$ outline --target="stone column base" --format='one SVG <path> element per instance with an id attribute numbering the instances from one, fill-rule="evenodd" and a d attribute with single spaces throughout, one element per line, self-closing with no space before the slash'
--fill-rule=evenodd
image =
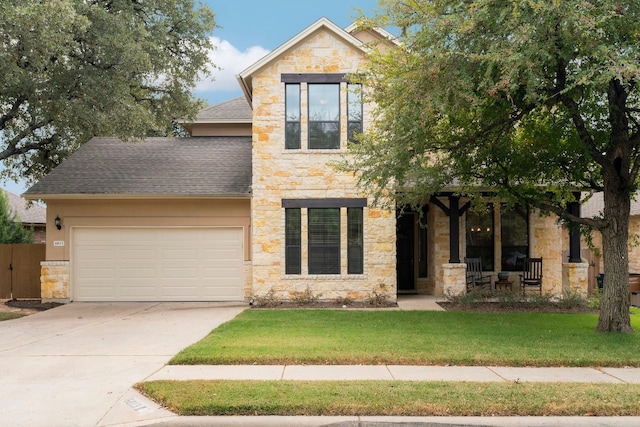
<path id="1" fill-rule="evenodd" d="M 462 263 L 448 263 L 442 265 L 443 271 L 443 289 L 445 296 L 451 295 L 452 296 L 458 296 L 466 293 L 466 264 Z"/>
<path id="2" fill-rule="evenodd" d="M 41 261 L 41 298 L 43 302 L 70 302 L 69 267 L 69 261 Z"/>
<path id="3" fill-rule="evenodd" d="M 588 279 L 589 263 L 563 263 L 562 270 L 562 288 L 563 294 L 567 293 L 578 294 L 586 298 L 588 294 Z"/>

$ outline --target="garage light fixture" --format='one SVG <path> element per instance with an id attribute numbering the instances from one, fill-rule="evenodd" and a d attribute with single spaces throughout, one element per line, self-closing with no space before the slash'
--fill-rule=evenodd
<path id="1" fill-rule="evenodd" d="M 58 230 L 61 230 L 62 226 L 60 217 L 58 216 L 57 215 L 54 221 L 55 225 Z"/>

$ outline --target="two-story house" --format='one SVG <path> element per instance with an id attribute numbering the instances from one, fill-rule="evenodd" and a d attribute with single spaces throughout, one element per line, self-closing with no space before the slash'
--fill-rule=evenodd
<path id="1" fill-rule="evenodd" d="M 370 125 L 371 105 L 362 102 L 361 89 L 351 78 L 366 62 L 370 41 L 379 40 L 391 45 L 386 32 L 359 31 L 353 26 L 341 29 L 323 17 L 237 76 L 245 96 L 206 109 L 185 126 L 192 138 L 153 138 L 128 143 L 111 138 L 94 138 L 24 194 L 27 198 L 44 200 L 48 205 L 47 259 L 42 266 L 42 299 L 89 301 L 174 301 L 178 300 L 243 301 L 270 293 L 279 299 L 292 299 L 309 292 L 320 299 L 364 299 L 383 292 L 392 300 L 401 292 L 441 294 L 465 291 L 465 255 L 481 257 L 490 272 L 515 269 L 513 260 L 524 255 L 545 257 L 543 291 L 558 294 L 564 289 L 585 290 L 588 264 L 564 259 L 563 251 L 576 250 L 575 243 L 552 217 L 542 217 L 524 208 L 509 209 L 489 197 L 486 212 L 471 211 L 453 190 L 425 200 L 423 226 L 419 225 L 417 213 L 406 212 L 401 216 L 373 205 L 358 187 L 352 174 L 337 171 L 330 164 L 345 155 L 350 137 Z"/>

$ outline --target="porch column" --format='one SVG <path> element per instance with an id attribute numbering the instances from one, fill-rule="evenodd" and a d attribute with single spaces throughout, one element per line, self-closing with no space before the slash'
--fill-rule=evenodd
<path id="1" fill-rule="evenodd" d="M 569 226 L 569 263 L 581 263 L 582 261 L 581 256 L 580 225 L 572 222 Z M 577 201 L 569 203 L 567 207 L 568 213 L 579 218 L 580 214 L 580 201 L 579 203 L 580 194 L 576 192 L 575 196 Z"/>
<path id="2" fill-rule="evenodd" d="M 449 220 L 450 228 L 449 232 L 450 256 L 449 263 L 455 264 L 460 263 L 459 244 L 459 221 L 460 213 L 459 204 L 460 198 L 457 196 L 449 196 Z"/>

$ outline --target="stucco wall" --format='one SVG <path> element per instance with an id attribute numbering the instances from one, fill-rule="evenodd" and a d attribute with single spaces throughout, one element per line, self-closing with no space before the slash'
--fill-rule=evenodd
<path id="1" fill-rule="evenodd" d="M 250 123 L 245 124 L 243 123 L 219 124 L 197 123 L 190 125 L 190 133 L 192 137 L 205 136 L 251 136 L 252 131 L 252 127 Z"/>
<path id="2" fill-rule="evenodd" d="M 253 79 L 254 124 L 253 129 L 253 192 L 252 207 L 253 229 L 253 283 L 255 296 L 262 296 L 273 290 L 280 299 L 294 298 L 308 288 L 315 295 L 325 299 L 346 298 L 365 299 L 383 285 L 389 296 L 395 299 L 396 293 L 395 258 L 395 217 L 393 212 L 372 208 L 370 201 L 364 211 L 364 275 L 346 275 L 346 211 L 341 209 L 341 275 L 306 275 L 306 214 L 303 208 L 302 231 L 302 275 L 284 275 L 284 237 L 285 211 L 282 206 L 282 199 L 362 198 L 362 194 L 356 187 L 354 178 L 349 174 L 339 173 L 328 164 L 332 161 L 337 161 L 346 150 L 347 133 L 345 116 L 346 106 L 346 83 L 341 84 L 341 150 L 307 150 L 307 121 L 304 113 L 301 121 L 302 149 L 285 151 L 284 138 L 284 85 L 281 81 L 281 73 L 354 73 L 365 59 L 362 52 L 327 31 L 321 30 L 311 35 L 267 67 L 257 72 Z M 306 83 L 301 83 L 301 110 L 307 109 Z M 364 105 L 365 129 L 369 107 Z"/>
<path id="3" fill-rule="evenodd" d="M 251 294 L 251 257 L 250 246 L 251 240 L 250 203 L 248 199 L 221 200 L 217 199 L 99 199 L 67 200 L 55 199 L 47 200 L 47 235 L 46 258 L 41 267 L 41 297 L 45 300 L 63 301 L 70 299 L 70 256 L 73 228 L 86 226 L 97 227 L 184 227 L 239 226 L 244 228 L 245 288 L 245 298 L 249 298 Z M 57 231 L 54 221 L 57 215 L 61 219 L 62 229 Z"/>
<path id="4" fill-rule="evenodd" d="M 72 227 L 129 226 L 149 227 L 158 226 L 241 226 L 245 228 L 245 260 L 250 260 L 250 201 L 246 199 L 225 200 L 217 199 L 100 199 L 68 200 L 52 199 L 47 201 L 47 237 L 46 260 L 69 260 Z M 57 231 L 54 222 L 57 215 L 61 219 L 62 229 Z M 59 246 L 60 242 L 64 242 L 64 246 Z"/>

